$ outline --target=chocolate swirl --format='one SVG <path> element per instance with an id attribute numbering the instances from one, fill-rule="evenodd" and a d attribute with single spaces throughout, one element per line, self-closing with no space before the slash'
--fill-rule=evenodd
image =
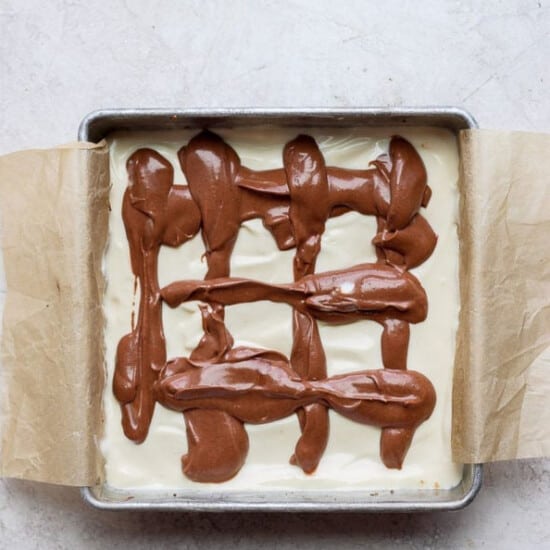
<path id="1" fill-rule="evenodd" d="M 140 285 L 140 298 L 137 324 L 133 331 L 121 339 L 117 349 L 113 387 L 114 393 L 122 408 L 122 426 L 127 437 L 139 443 L 146 438 L 154 410 L 155 402 L 152 392 L 152 386 L 166 361 L 165 341 L 162 324 L 162 306 L 159 293 L 157 266 L 160 245 L 178 246 L 190 239 L 199 229 L 201 221 L 199 212 L 186 187 L 173 185 L 173 169 L 170 163 L 159 154 L 149 149 L 142 149 L 133 154 L 127 163 L 129 185 L 124 195 L 122 214 L 129 244 L 132 270 Z"/>
<path id="2" fill-rule="evenodd" d="M 321 459 L 329 437 L 328 408 L 357 422 L 381 427 L 380 453 L 385 466 L 400 469 L 416 428 L 430 416 L 436 401 L 433 386 L 422 374 L 406 370 L 410 323 L 421 323 L 427 315 L 427 297 L 419 281 L 407 271 L 429 258 L 438 240 L 428 223 L 419 213 L 420 206 L 427 206 L 431 193 L 422 161 L 413 146 L 401 137 L 391 138 L 388 154 L 379 156 L 365 171 L 326 166 L 321 150 L 310 136 L 300 135 L 284 146 L 281 169 L 257 171 L 242 166 L 237 153 L 216 134 L 203 130 L 177 153 L 188 186 L 175 185 L 172 164 L 152 149 L 139 149 L 127 160 L 129 186 L 125 194 L 122 213 L 130 248 L 131 266 L 141 289 L 137 325 L 118 344 L 113 390 L 121 405 L 123 430 L 128 437 L 138 443 L 146 438 L 156 402 L 185 414 L 189 452 L 182 458 L 184 474 L 196 481 L 223 481 L 235 475 L 244 463 L 249 446 L 245 423 L 267 423 L 297 412 L 302 432 L 290 461 L 311 474 Z M 293 345 L 290 359 L 275 351 L 233 346 L 233 341 L 224 324 L 224 307 L 259 300 L 287 303 L 293 310 Z M 367 319 L 383 325 L 381 346 L 384 369 L 328 377 L 325 354 L 316 322 L 340 324 Z M 292 283 L 277 285 L 230 276 L 230 259 L 242 222 L 259 217 L 281 250 L 295 248 Z M 379 262 L 323 273 L 314 272 L 327 219 L 350 211 L 377 217 L 378 231 L 373 240 Z M 209 303 L 202 307 L 204 337 L 190 356 L 167 362 L 162 322 L 162 301 L 173 307 L 191 299 Z M 161 246 L 180 246 L 200 231 L 205 245 L 208 271 L 204 281 L 182 280 L 158 289 L 158 254 Z"/>
<path id="3" fill-rule="evenodd" d="M 382 428 L 380 448 L 382 460 L 389 468 L 400 468 L 416 428 L 431 415 L 435 404 L 435 391 L 427 378 L 418 372 L 386 369 L 359 371 L 314 381 L 306 380 L 297 375 L 284 355 L 273 351 L 245 347 L 229 348 L 215 359 L 203 361 L 181 358 L 168 363 L 155 388 L 156 397 L 162 405 L 176 411 L 211 410 L 221 411 L 244 423 L 261 424 L 281 419 L 303 408 L 316 404 L 328 407 L 353 421 Z M 210 310 L 202 308 L 203 320 L 223 325 L 223 321 Z M 394 445 L 388 444 L 387 439 L 394 439 Z"/>

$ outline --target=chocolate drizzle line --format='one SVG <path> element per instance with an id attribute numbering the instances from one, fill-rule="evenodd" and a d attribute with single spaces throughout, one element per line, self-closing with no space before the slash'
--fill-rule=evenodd
<path id="1" fill-rule="evenodd" d="M 332 209 L 330 203 L 328 177 L 323 156 L 312 137 L 301 135 L 285 145 L 283 152 L 283 161 L 290 199 L 289 216 L 296 247 L 293 265 L 294 280 L 299 281 L 304 277 L 314 273 L 316 261 L 321 248 L 321 238 Z M 319 380 L 327 377 L 326 359 L 318 328 L 311 313 L 303 308 L 293 308 L 293 344 L 291 352 L 290 363 L 298 374 L 305 380 Z M 297 410 L 302 435 L 297 442 L 291 463 L 299 466 L 308 474 L 316 469 L 328 442 L 329 432 L 329 422 L 328 409 L 321 403 L 311 403 Z"/>
<path id="2" fill-rule="evenodd" d="M 424 165 L 413 145 L 397 135 L 391 139 L 388 154 L 380 155 L 365 171 L 326 166 L 323 155 L 313 138 L 301 134 L 285 145 L 282 155 L 283 168 L 256 172 L 241 165 L 238 154 L 216 134 L 203 130 L 177 153 L 188 186 L 175 185 L 172 165 L 153 149 L 139 149 L 127 161 L 129 184 L 124 196 L 122 214 L 128 239 L 133 273 L 139 282 L 140 300 L 136 326 L 118 344 L 113 389 L 122 411 L 122 426 L 127 437 L 138 443 L 146 438 L 156 403 L 184 413 L 189 451 L 182 459 L 183 474 L 198 482 L 220 482 L 231 478 L 242 468 L 249 448 L 245 423 L 266 423 L 297 413 L 302 432 L 290 461 L 310 474 L 317 468 L 329 438 L 328 408 L 356 422 L 381 427 L 380 455 L 388 468 L 401 468 L 416 428 L 432 414 L 436 394 L 428 378 L 407 368 L 409 324 L 422 322 L 427 316 L 427 297 L 420 283 L 408 270 L 423 263 L 432 253 L 438 239 L 426 220 L 417 211 L 428 204 L 431 194 Z M 259 300 L 287 303 L 293 310 L 293 344 L 290 358 L 271 350 L 235 346 L 224 324 L 224 307 Z M 281 250 L 295 248 L 292 283 L 277 285 L 229 276 L 231 256 L 242 222 L 259 217 Z M 366 319 L 382 324 L 381 350 L 384 369 L 361 371 L 328 378 L 325 353 L 316 321 L 340 325 Z M 317 274 L 315 268 L 327 219 L 351 211 L 376 216 L 378 230 L 371 243 L 376 247 L 378 262 Z M 171 307 L 197 299 L 209 305 L 200 305 L 204 336 L 190 356 L 167 361 L 162 321 L 162 301 Z M 182 280 L 158 289 L 158 256 L 161 245 L 178 247 L 193 237 L 201 230 L 208 270 L 204 281 Z"/>
<path id="3" fill-rule="evenodd" d="M 121 339 L 117 348 L 115 372 L 113 383 L 114 393 L 122 408 L 122 426 L 127 437 L 137 442 L 145 441 L 154 410 L 155 402 L 152 392 L 152 386 L 166 362 L 165 340 L 162 323 L 162 304 L 160 299 L 157 269 L 158 256 L 161 245 L 176 247 L 190 239 L 199 229 L 201 223 L 200 214 L 186 187 L 173 185 L 173 169 L 170 163 L 154 150 L 142 149 L 132 155 L 126 164 L 130 182 L 123 198 L 122 214 L 129 244 L 132 270 L 139 283 L 140 297 L 137 325 L 132 332 Z"/>

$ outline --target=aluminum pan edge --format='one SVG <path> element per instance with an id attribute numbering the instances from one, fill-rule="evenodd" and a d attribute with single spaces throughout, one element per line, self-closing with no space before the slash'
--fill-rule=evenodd
<path id="1" fill-rule="evenodd" d="M 354 123 L 360 123 L 369 127 L 422 125 L 444 127 L 456 130 L 477 127 L 477 123 L 471 114 L 461 108 L 453 107 L 403 107 L 392 109 L 366 107 L 341 109 L 323 108 L 272 108 L 268 109 L 250 108 L 228 108 L 210 109 L 204 108 L 182 109 L 109 109 L 93 111 L 84 118 L 79 126 L 78 139 L 84 141 L 98 141 L 113 130 L 171 130 L 200 126 L 220 127 L 230 121 L 232 125 L 260 124 L 303 125 L 304 127 L 319 126 L 347 126 Z"/>
<path id="2" fill-rule="evenodd" d="M 128 497 L 123 501 L 104 499 L 101 493 L 96 494 L 92 488 L 85 487 L 80 490 L 84 501 L 95 508 L 108 511 L 154 511 L 219 512 L 368 512 L 401 513 L 460 510 L 472 502 L 481 488 L 483 474 L 482 465 L 465 465 L 465 478 L 460 485 L 448 491 L 433 491 L 442 500 L 434 500 L 431 490 L 424 498 L 420 496 L 413 500 L 399 500 L 404 495 L 387 491 L 345 493 L 333 495 L 329 500 L 326 493 L 313 493 L 307 498 L 296 499 L 294 493 L 285 492 L 267 493 L 253 499 L 247 494 L 227 494 L 218 496 L 212 494 L 200 496 L 196 498 L 179 496 L 161 499 Z M 444 493 L 456 493 L 461 493 L 452 499 L 445 499 Z M 417 496 L 423 491 L 416 491 Z M 319 500 L 320 495 L 325 499 Z"/>
<path id="3" fill-rule="evenodd" d="M 312 492 L 308 495 L 279 491 L 271 491 L 261 494 L 223 493 L 192 496 L 173 493 L 171 498 L 165 493 L 142 493 L 139 497 L 113 491 L 110 498 L 104 486 L 82 488 L 81 493 L 85 502 L 98 509 L 106 510 L 228 512 L 410 512 L 459 510 L 471 503 L 482 486 L 483 469 L 481 464 L 465 464 L 462 482 L 454 489 L 444 490 L 340 492 L 334 493 Z M 456 107 L 434 106 L 435 107 L 363 108 L 207 108 L 173 109 L 104 109 L 91 112 L 81 121 L 78 131 L 78 140 L 97 142 L 114 130 L 173 130 L 201 126 L 219 127 L 229 123 L 235 126 L 269 124 L 310 127 L 315 126 L 339 127 L 360 124 L 370 127 L 428 126 L 449 128 L 455 131 L 478 127 L 476 120 L 468 111 Z"/>

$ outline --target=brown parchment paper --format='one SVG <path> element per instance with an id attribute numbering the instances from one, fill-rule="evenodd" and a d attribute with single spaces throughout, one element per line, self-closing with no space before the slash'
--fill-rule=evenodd
<path id="1" fill-rule="evenodd" d="M 550 135 L 480 130 L 467 130 L 460 134 L 462 166 L 461 221 L 459 231 L 461 250 L 461 309 L 453 389 L 453 457 L 460 462 L 470 463 L 519 458 L 550 456 L 550 171 L 547 166 L 550 155 Z"/>
<path id="2" fill-rule="evenodd" d="M 2 226 L 2 241 L 7 287 L 2 336 L 2 440 L 0 475 L 74 486 L 93 485 L 102 471 L 96 441 L 101 431 L 101 397 L 104 384 L 101 301 L 103 294 L 102 257 L 108 229 L 108 197 L 109 179 L 108 150 L 106 144 L 78 143 L 53 149 L 17 152 L 0 158 L 0 202 Z"/>

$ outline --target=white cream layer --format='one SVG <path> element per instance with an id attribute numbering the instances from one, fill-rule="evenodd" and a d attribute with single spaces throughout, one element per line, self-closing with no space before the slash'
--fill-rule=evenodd
<path id="1" fill-rule="evenodd" d="M 110 137 L 112 193 L 111 192 L 110 241 L 104 262 L 108 284 L 104 303 L 106 319 L 105 338 L 108 380 L 104 396 L 105 431 L 101 446 L 105 459 L 106 484 L 114 488 L 141 490 L 233 491 L 278 489 L 287 490 L 343 490 L 451 488 L 461 480 L 462 466 L 451 462 L 451 385 L 459 306 L 457 217 L 458 209 L 458 155 L 455 137 L 443 129 L 307 129 L 322 149 L 328 165 L 363 169 L 378 155 L 387 151 L 390 136 L 397 132 L 412 142 L 424 161 L 433 193 L 430 205 L 422 212 L 439 236 L 434 255 L 414 272 L 426 290 L 429 301 L 428 320 L 412 327 L 407 368 L 424 373 L 432 382 L 438 395 L 434 415 L 417 430 L 402 470 L 389 470 L 379 459 L 379 430 L 350 421 L 330 411 L 330 441 L 316 473 L 308 476 L 288 462 L 300 433 L 296 415 L 267 425 L 247 426 L 251 446 L 245 466 L 235 478 L 222 484 L 201 484 L 190 481 L 182 475 L 180 458 L 187 448 L 183 415 L 157 406 L 147 441 L 139 446 L 126 439 L 120 427 L 120 410 L 111 390 L 116 348 L 119 339 L 131 330 L 131 311 L 137 308 L 134 298 L 134 278 L 130 268 L 128 246 L 121 215 L 122 196 L 127 184 L 126 160 L 138 147 L 152 147 L 171 161 L 175 171 L 175 184 L 186 184 L 175 154 L 197 131 L 170 133 L 118 133 Z M 226 307 L 226 323 L 237 344 L 248 343 L 289 354 L 291 346 L 291 309 L 285 305 L 264 302 Z M 381 368 L 380 341 L 381 327 L 374 322 L 364 321 L 337 327 L 319 324 L 327 358 L 329 375 L 356 370 Z M 291 282 L 293 250 L 281 253 L 258 219 L 243 224 L 232 258 L 232 275 L 273 282 Z M 376 230 L 375 218 L 349 213 L 328 221 L 317 266 L 319 272 L 376 260 L 371 240 Z M 303 129 L 257 128 L 249 129 L 216 130 L 239 154 L 243 164 L 255 170 L 282 167 L 282 146 Z M 190 354 L 203 334 L 197 303 L 191 302 L 173 310 L 165 306 L 163 312 L 168 358 Z M 178 249 L 162 248 L 159 260 L 159 276 L 161 286 L 178 279 L 201 279 L 206 271 L 200 234 Z"/>

